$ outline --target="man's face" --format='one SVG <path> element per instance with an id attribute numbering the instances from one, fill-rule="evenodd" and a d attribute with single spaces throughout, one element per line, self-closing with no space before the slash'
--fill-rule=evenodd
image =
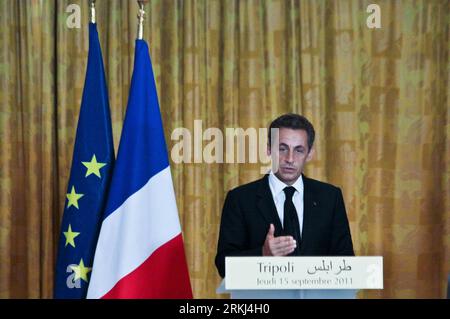
<path id="1" fill-rule="evenodd" d="M 301 129 L 297 130 L 286 128 L 279 128 L 279 148 L 271 150 L 270 145 L 268 149 L 268 153 L 278 165 L 278 170 L 274 173 L 281 181 L 288 185 L 293 185 L 302 173 L 305 163 L 311 160 L 313 153 L 313 149 L 310 150 L 308 146 L 308 139 L 307 132 Z"/>

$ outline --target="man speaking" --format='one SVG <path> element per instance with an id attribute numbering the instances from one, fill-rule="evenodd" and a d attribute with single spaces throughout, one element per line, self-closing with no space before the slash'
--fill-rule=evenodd
<path id="1" fill-rule="evenodd" d="M 274 120 L 269 127 L 269 139 L 268 152 L 278 165 L 276 172 L 272 171 L 261 179 L 238 187 L 228 192 L 223 208 L 215 263 L 221 277 L 225 277 L 225 256 L 354 256 L 352 241 L 342 194 L 340 189 L 332 185 L 308 178 L 302 174 L 304 166 L 312 157 L 314 153 L 313 145 L 315 136 L 314 126 L 304 117 L 297 114 L 285 114 Z M 274 150 L 271 132 L 278 128 L 278 147 Z"/>

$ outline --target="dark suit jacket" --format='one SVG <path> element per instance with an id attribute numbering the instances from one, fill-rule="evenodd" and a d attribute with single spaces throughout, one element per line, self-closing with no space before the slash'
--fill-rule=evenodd
<path id="1" fill-rule="evenodd" d="M 282 227 L 269 185 L 268 174 L 261 179 L 245 185 L 240 186 L 228 192 L 223 208 L 220 229 L 217 251 L 215 263 L 221 277 L 225 277 L 225 256 L 262 256 L 262 248 L 271 222 L 275 227 L 275 236 L 280 236 L 282 232 Z M 341 190 L 335 186 L 315 180 L 303 176 L 304 190 L 304 214 L 302 236 L 299 252 L 300 256 L 354 256 L 352 241 L 347 217 Z"/>

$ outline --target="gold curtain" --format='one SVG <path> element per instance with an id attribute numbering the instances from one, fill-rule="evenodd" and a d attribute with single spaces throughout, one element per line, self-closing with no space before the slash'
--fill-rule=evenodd
<path id="1" fill-rule="evenodd" d="M 144 34 L 149 43 L 169 150 L 177 142 L 171 140 L 171 131 L 182 126 L 193 132 L 194 120 L 202 120 L 203 131 L 211 127 L 265 128 L 274 117 L 286 112 L 299 112 L 313 121 L 317 131 L 316 158 L 305 170 L 308 176 L 342 186 L 357 255 L 384 255 L 385 290 L 360 293 L 359 297 L 408 298 L 440 298 L 445 295 L 446 277 L 450 270 L 450 39 L 450 4 L 447 0 L 419 1 L 377 1 L 381 9 L 381 29 L 369 29 L 366 25 L 368 1 L 226 0 L 153 0 L 148 3 Z M 57 246 L 86 67 L 89 11 L 87 1 L 81 0 L 0 0 L 0 141 L 0 298 L 51 298 Z M 213 263 L 224 195 L 230 188 L 261 177 L 257 164 L 171 163 L 194 295 L 198 298 L 216 298 L 215 289 L 220 281 Z M 117 148 L 127 101 L 133 60 L 137 7 L 135 1 L 97 0 L 97 20 L 108 82 L 115 143 Z M 81 9 L 82 28 L 68 28 L 66 7 L 77 3 Z"/>

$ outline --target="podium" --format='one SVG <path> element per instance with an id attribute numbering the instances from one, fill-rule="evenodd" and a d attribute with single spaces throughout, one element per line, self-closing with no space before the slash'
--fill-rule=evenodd
<path id="1" fill-rule="evenodd" d="M 227 290 L 225 287 L 225 280 L 224 278 L 215 292 L 219 294 L 230 294 L 231 299 L 355 299 L 358 290 L 342 289 L 274 289 L 269 290 L 265 289 L 257 290 Z"/>
<path id="2" fill-rule="evenodd" d="M 373 256 L 347 257 L 341 256 L 325 256 L 321 257 L 225 257 L 225 278 L 215 292 L 222 294 L 230 294 L 232 299 L 355 299 L 358 291 L 362 289 L 383 289 L 383 256 Z"/>

